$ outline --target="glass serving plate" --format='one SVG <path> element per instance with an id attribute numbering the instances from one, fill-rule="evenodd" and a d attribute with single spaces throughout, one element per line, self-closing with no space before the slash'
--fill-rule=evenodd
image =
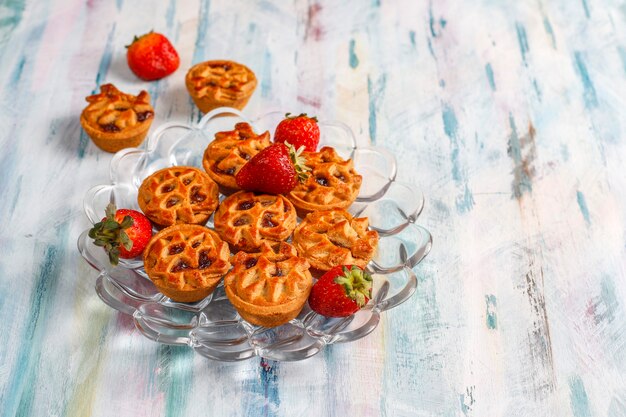
<path id="1" fill-rule="evenodd" d="M 421 191 L 414 185 L 396 181 L 396 164 L 394 156 L 383 148 L 358 146 L 350 128 L 337 121 L 320 121 L 321 146 L 333 146 L 343 158 L 353 158 L 356 171 L 364 177 L 358 198 L 348 210 L 354 215 L 369 218 L 371 228 L 378 231 L 380 238 L 377 253 L 367 268 L 374 278 L 373 297 L 364 308 L 348 318 L 328 318 L 315 313 L 306 305 L 298 317 L 279 327 L 267 328 L 252 325 L 241 318 L 226 297 L 222 284 L 207 298 L 192 304 L 174 302 L 159 292 L 146 275 L 141 257 L 121 261 L 117 267 L 111 266 L 103 250 L 93 244 L 86 229 L 78 238 L 78 248 L 83 258 L 99 272 L 96 282 L 96 292 L 106 304 L 119 311 L 133 316 L 137 329 L 148 338 L 164 344 L 187 345 L 205 357 L 223 361 L 236 361 L 258 356 L 273 360 L 288 361 L 302 360 L 316 354 L 329 344 L 353 341 L 365 336 L 376 328 L 381 313 L 406 301 L 416 291 L 417 279 L 413 270 L 431 250 L 432 238 L 429 232 L 415 223 L 425 203 Z M 121 207 L 138 210 L 137 191 L 144 178 L 161 168 L 177 165 L 202 167 L 202 154 L 217 131 L 231 130 L 238 121 L 249 122 L 257 133 L 268 130 L 273 134 L 276 126 L 284 117 L 284 112 L 272 112 L 251 121 L 237 109 L 218 108 L 205 115 L 198 124 L 191 126 L 178 123 L 166 123 L 155 130 L 147 140 L 146 150 L 134 148 L 124 149 L 113 156 L 110 168 L 110 184 L 93 186 L 84 197 L 84 211 L 92 223 L 99 222 L 108 203 L 112 202 Z M 206 226 L 213 227 L 212 216 Z"/>

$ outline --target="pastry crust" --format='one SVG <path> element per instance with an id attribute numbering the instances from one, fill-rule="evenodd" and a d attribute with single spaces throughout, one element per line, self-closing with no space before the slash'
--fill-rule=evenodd
<path id="1" fill-rule="evenodd" d="M 184 224 L 167 227 L 153 236 L 143 254 L 145 271 L 160 292 L 177 302 L 196 302 L 211 294 L 230 267 L 229 257 L 230 251 L 227 243 L 223 242 L 215 232 L 203 226 Z"/>
<path id="2" fill-rule="evenodd" d="M 244 251 L 249 252 L 258 249 L 264 241 L 282 241 L 290 237 L 296 226 L 297 218 L 295 207 L 282 195 L 257 194 L 246 191 L 240 191 L 226 198 L 219 206 L 214 218 L 215 229 L 222 239 L 228 242 L 234 251 Z"/>
<path id="3" fill-rule="evenodd" d="M 234 130 L 230 131 L 217 132 L 214 139 L 207 147 L 203 156 L 203 167 L 213 180 L 219 184 L 223 193 L 229 194 L 238 189 L 235 177 L 244 164 L 263 149 L 270 145 L 270 135 L 267 131 L 259 135 L 256 134 L 248 123 L 240 122 L 235 125 Z"/>
<path id="4" fill-rule="evenodd" d="M 81 114 L 80 121 L 84 130 L 98 147 L 108 152 L 115 152 L 128 147 L 135 147 L 139 146 L 147 134 L 154 117 L 154 110 L 150 103 L 150 95 L 144 90 L 137 96 L 123 93 L 111 84 L 105 84 L 100 87 L 101 93 L 85 97 L 88 104 Z"/>
<path id="5" fill-rule="evenodd" d="M 240 252 L 231 258 L 233 268 L 225 277 L 224 285 L 227 297 L 243 319 L 253 324 L 266 327 L 275 327 L 281 325 L 298 316 L 305 304 L 313 284 L 308 262 L 304 259 L 298 256 L 294 247 L 285 242 L 264 242 L 258 252 L 252 253 Z"/>
<path id="6" fill-rule="evenodd" d="M 348 208 L 357 197 L 361 186 L 362 176 L 356 173 L 352 160 L 343 160 L 332 147 L 324 147 L 318 152 L 306 152 L 302 155 L 306 160 L 306 165 L 311 168 L 308 178 L 304 182 L 297 185 L 287 196 L 297 209 L 302 218 L 311 211 L 326 210 L 334 208 Z"/>
<path id="7" fill-rule="evenodd" d="M 257 86 L 257 79 L 254 73 L 248 67 L 232 61 L 222 60 L 214 60 L 200 63 L 192 67 L 188 72 L 185 79 L 187 90 L 197 106 L 204 114 L 215 108 L 224 106 L 233 107 L 242 111 Z"/>
<path id="8" fill-rule="evenodd" d="M 168 226 L 178 223 L 205 224 L 219 203 L 218 186 L 206 173 L 194 167 L 182 166 L 160 169 L 145 179 L 138 190 L 138 204 L 146 216 L 155 223 L 164 226 Z"/>
<path id="9" fill-rule="evenodd" d="M 327 271 L 337 265 L 356 265 L 364 269 L 376 252 L 378 241 L 378 232 L 368 229 L 369 222 L 367 218 L 355 218 L 343 209 L 328 210 L 312 212 L 295 228 L 293 239 L 293 243 L 299 254 L 307 260 L 313 268 L 322 271 Z"/>

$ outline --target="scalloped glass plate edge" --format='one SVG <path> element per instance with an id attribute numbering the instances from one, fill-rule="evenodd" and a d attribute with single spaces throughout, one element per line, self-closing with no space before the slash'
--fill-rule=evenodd
<path id="1" fill-rule="evenodd" d="M 373 300 L 363 309 L 347 319 L 328 319 L 309 310 L 307 305 L 298 317 L 285 325 L 272 329 L 254 327 L 241 319 L 233 309 L 233 318 L 222 322 L 209 319 L 211 299 L 197 306 L 181 306 L 158 294 L 147 296 L 126 287 L 124 280 L 129 278 L 116 279 L 116 271 L 105 264 L 89 248 L 86 231 L 81 234 L 77 243 L 82 257 L 99 272 L 94 289 L 103 302 L 116 310 L 133 316 L 136 328 L 146 337 L 159 343 L 189 346 L 206 358 L 223 361 L 239 361 L 258 356 L 280 361 L 294 361 L 306 359 L 318 353 L 328 344 L 350 342 L 366 336 L 377 327 L 381 313 L 395 307 L 409 299 L 417 290 L 417 279 L 413 269 L 425 258 L 432 246 L 432 237 L 428 231 L 415 223 L 424 206 L 424 196 L 416 186 L 396 181 L 395 157 L 385 149 L 372 147 L 358 148 L 353 134 L 349 127 L 339 122 L 327 122 L 329 126 L 347 134 L 348 143 L 344 144 L 364 160 L 379 159 L 387 171 L 373 170 L 371 175 L 379 180 L 372 191 L 360 196 L 350 210 L 354 214 L 368 214 L 387 210 L 389 203 L 393 205 L 392 211 L 400 216 L 401 224 L 379 224 L 373 226 L 381 235 L 381 240 L 387 239 L 390 250 L 397 251 L 397 265 L 389 267 L 372 262 L 369 269 L 374 275 L 376 284 Z M 129 185 L 116 183 L 120 173 L 115 171 L 128 154 L 136 159 L 134 169 L 150 153 L 157 152 L 159 136 L 170 127 L 198 131 L 202 134 L 213 118 L 225 113 L 234 115 L 245 121 L 249 120 L 240 111 L 223 108 L 207 114 L 197 125 L 191 126 L 169 123 L 158 128 L 148 141 L 148 150 L 129 149 L 118 152 L 111 161 L 111 184 L 92 187 L 85 197 L 84 206 L 88 219 L 98 219 L 93 203 L 96 193 L 104 191 L 113 193 L 114 187 Z M 128 273 L 136 273 L 139 279 L 146 279 L 137 268 L 137 262 L 124 263 Z M 196 320 L 192 323 L 177 322 L 184 313 Z M 240 337 L 233 339 L 218 332 L 224 328 Z M 170 154 L 189 132 L 187 132 L 166 151 Z M 397 235 L 419 235 L 419 239 L 401 239 Z M 395 201 L 398 195 L 407 196 L 402 202 Z M 267 114 L 252 121 L 253 126 Z M 145 313 L 146 306 L 157 307 Z M 170 310 L 156 311 L 160 308 Z"/>

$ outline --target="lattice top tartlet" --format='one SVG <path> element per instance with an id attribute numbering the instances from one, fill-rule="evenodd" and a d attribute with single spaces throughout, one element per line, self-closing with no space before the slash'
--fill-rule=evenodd
<path id="1" fill-rule="evenodd" d="M 266 327 L 275 327 L 295 318 L 304 306 L 313 283 L 308 263 L 304 258 L 300 257 L 294 247 L 285 242 L 264 242 L 258 251 L 252 253 L 240 252 L 231 258 L 233 268 L 225 278 L 224 284 L 227 296 L 242 317 L 250 323 Z"/>
<path id="2" fill-rule="evenodd" d="M 210 294 L 230 268 L 230 251 L 227 243 L 222 241 L 214 231 L 199 225 L 180 224 L 163 229 L 152 238 L 144 251 L 144 265 L 146 273 L 158 289 L 165 295 L 175 301 L 182 302 L 193 302 L 201 300 Z"/>
<path id="3" fill-rule="evenodd" d="M 321 271 L 326 271 L 337 265 L 356 265 L 362 268 L 366 267 L 375 254 L 378 244 L 378 232 L 368 229 L 369 223 L 368 218 L 355 218 L 344 209 L 333 209 L 331 210 L 310 212 L 306 217 L 295 229 L 293 237 L 293 243 L 300 255 L 306 259 L 312 267 Z"/>
<path id="4" fill-rule="evenodd" d="M 248 123 L 241 122 L 236 124 L 233 130 L 227 131 L 217 132 L 213 141 L 207 147 L 203 156 L 203 167 L 209 175 L 215 181 L 222 187 L 221 191 L 228 194 L 235 190 L 239 189 L 235 177 L 244 164 L 263 149 L 270 145 L 270 135 L 267 131 L 259 135 L 256 134 Z"/>
<path id="5" fill-rule="evenodd" d="M 232 61 L 222 60 L 215 60 L 200 63 L 192 67 L 186 75 L 186 87 L 191 97 L 202 112 L 206 113 L 215 108 L 224 106 L 236 108 L 240 110 L 246 105 L 257 85 L 257 79 L 254 73 L 248 67 Z"/>
<path id="6" fill-rule="evenodd" d="M 127 147 L 136 147 L 144 140 L 154 117 L 154 110 L 150 102 L 150 94 L 144 90 L 136 96 L 119 91 L 113 84 L 105 84 L 100 87 L 100 93 L 85 97 L 88 104 L 81 114 L 81 125 L 97 146 L 106 151 L 114 152 Z"/>
<path id="7" fill-rule="evenodd" d="M 245 191 L 241 191 L 226 198 L 220 205 L 214 218 L 215 229 L 220 236 L 231 245 L 234 251 L 252 251 L 258 249 L 264 241 L 282 241 L 287 239 L 296 227 L 297 217 L 295 209 L 287 199 L 281 195 L 259 194 Z"/>
<path id="8" fill-rule="evenodd" d="M 158 170 L 144 180 L 138 190 L 138 203 L 141 209 L 150 220 L 162 226 L 169 226 L 177 223 L 200 224 L 205 224 L 216 208 L 219 202 L 218 186 L 206 173 L 194 167 L 182 166 L 176 166 Z"/>
<path id="9" fill-rule="evenodd" d="M 302 215 L 312 211 L 326 210 L 333 208 L 347 208 L 354 202 L 358 195 L 362 181 L 362 176 L 356 173 L 352 159 L 343 160 L 332 147 L 324 147 L 318 152 L 306 152 L 302 154 L 306 160 L 306 164 L 311 170 L 306 180 L 295 187 L 287 196 Z"/>

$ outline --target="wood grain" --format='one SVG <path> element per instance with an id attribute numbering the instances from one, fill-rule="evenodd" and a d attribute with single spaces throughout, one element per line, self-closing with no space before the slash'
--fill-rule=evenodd
<path id="1" fill-rule="evenodd" d="M 407 1 L 288 2 L 203 0 L 151 2 L 147 0 L 6 0 L 0 4 L 0 240 L 0 313 L 5 342 L 0 344 L 0 416 L 178 416 L 182 415 L 379 416 L 626 416 L 626 177 L 623 170 L 626 153 L 626 11 L 622 2 L 609 0 L 496 2 L 491 0 L 419 2 Z M 388 147 L 398 158 L 400 179 L 421 185 L 428 201 L 420 223 L 432 232 L 436 246 L 417 271 L 420 283 L 415 297 L 385 315 L 375 332 L 358 342 L 331 346 L 315 357 L 299 363 L 276 363 L 257 358 L 239 364 L 208 361 L 187 348 L 158 345 L 137 333 L 131 319 L 104 306 L 93 290 L 96 274 L 76 252 L 76 238 L 89 224 L 82 212 L 82 195 L 93 185 L 107 182 L 111 155 L 98 150 L 80 128 L 78 118 L 86 97 L 107 81 L 130 93 L 148 89 L 156 108 L 155 127 L 166 121 L 197 121 L 201 116 L 184 89 L 184 73 L 194 62 L 221 58 L 243 62 L 255 71 L 261 83 L 245 111 L 253 116 L 271 109 L 308 112 L 349 124 L 361 143 Z M 124 45 L 150 28 L 168 35 L 181 55 L 181 68 L 169 78 L 150 83 L 137 80 L 126 66 Z"/>

